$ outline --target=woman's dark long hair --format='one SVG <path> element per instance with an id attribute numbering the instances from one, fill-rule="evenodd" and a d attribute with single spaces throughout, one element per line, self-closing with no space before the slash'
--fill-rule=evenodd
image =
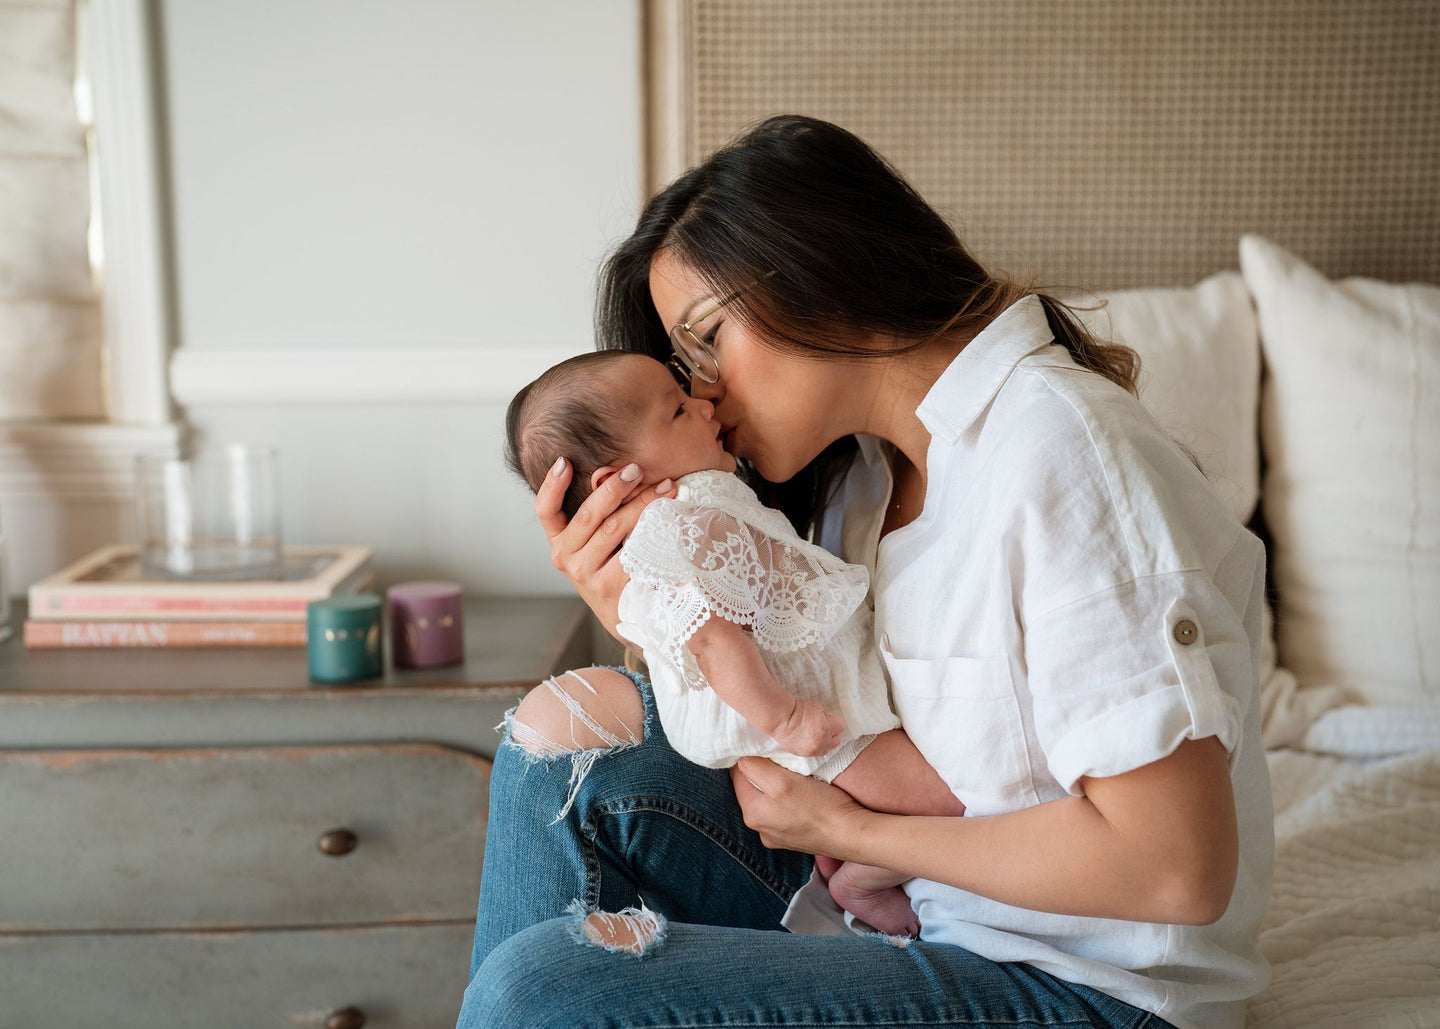
<path id="1" fill-rule="evenodd" d="M 750 286 L 727 311 L 766 345 L 804 355 L 878 358 L 917 348 L 939 338 L 968 340 L 1033 287 L 990 274 L 968 253 L 951 227 L 880 155 L 852 133 L 825 121 L 784 114 L 762 121 L 674 181 L 645 205 L 633 234 L 614 251 L 601 269 L 597 300 L 597 338 L 600 348 L 642 351 L 665 362 L 671 353 L 666 326 L 661 324 L 648 287 L 651 260 L 667 249 L 719 294 Z M 770 484 L 747 468 L 747 477 L 764 503 L 783 510 L 802 535 L 807 534 L 857 450 L 853 436 L 834 442 L 790 481 Z M 1096 339 L 1055 298 L 1039 293 L 1052 333 L 1079 364 L 1134 392 L 1139 360 L 1132 350 Z M 890 342 L 877 349 L 875 336 Z"/>

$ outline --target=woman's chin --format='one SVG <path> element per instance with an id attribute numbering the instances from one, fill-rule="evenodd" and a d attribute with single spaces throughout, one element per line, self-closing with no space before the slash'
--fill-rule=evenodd
<path id="1" fill-rule="evenodd" d="M 779 465 L 765 455 L 750 457 L 749 461 L 755 470 L 762 478 L 771 483 L 782 483 L 787 481 L 797 473 L 799 469 Z"/>

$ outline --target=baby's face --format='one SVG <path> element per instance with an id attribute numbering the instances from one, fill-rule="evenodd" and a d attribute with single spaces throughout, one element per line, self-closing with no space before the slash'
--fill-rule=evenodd
<path id="1" fill-rule="evenodd" d="M 691 398 L 662 363 L 642 355 L 631 355 L 624 363 L 616 362 L 615 387 L 634 417 L 622 432 L 634 441 L 626 457 L 640 465 L 645 483 L 653 483 L 702 470 L 735 471 L 735 458 L 725 451 L 719 439 L 722 424 L 714 418 L 714 407 L 709 401 Z"/>

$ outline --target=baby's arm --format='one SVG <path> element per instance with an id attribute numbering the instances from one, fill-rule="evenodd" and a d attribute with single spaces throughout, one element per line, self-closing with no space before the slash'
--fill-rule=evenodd
<path id="1" fill-rule="evenodd" d="M 841 718 L 826 713 L 818 701 L 798 699 L 771 675 L 750 633 L 739 625 L 717 616 L 709 618 L 686 643 L 705 677 L 720 698 L 754 727 L 772 738 L 789 752 L 798 756 L 816 756 L 827 753 L 838 745 L 844 724 Z"/>

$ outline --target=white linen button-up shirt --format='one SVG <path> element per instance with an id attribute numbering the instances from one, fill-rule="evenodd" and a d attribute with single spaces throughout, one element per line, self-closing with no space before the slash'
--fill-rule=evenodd
<path id="1" fill-rule="evenodd" d="M 877 541 L 891 481 L 883 444 L 868 437 L 820 529 L 819 542 L 872 569 L 877 639 L 905 730 L 973 816 L 1003 813 L 1082 792 L 1080 778 L 1121 774 L 1165 757 L 1187 738 L 1217 737 L 1227 750 L 1240 830 L 1240 872 L 1227 913 L 1212 926 L 1180 926 L 1053 914 L 1015 907 L 934 882 L 913 880 L 906 886 L 927 940 L 955 944 L 996 961 L 1021 961 L 1153 1012 L 1182 1028 L 1241 1026 L 1245 1001 L 1269 981 L 1256 937 L 1271 879 L 1274 831 L 1257 693 L 1264 558 L 1260 542 L 1234 520 L 1198 469 L 1131 395 L 1099 376 L 1080 370 L 1054 341 L 1038 297 L 1015 303 L 963 349 L 916 410 L 930 434 L 925 505 L 918 519 Z M 828 904 L 814 882 L 794 901 L 786 924 L 796 931 L 830 931 L 816 914 Z"/>

